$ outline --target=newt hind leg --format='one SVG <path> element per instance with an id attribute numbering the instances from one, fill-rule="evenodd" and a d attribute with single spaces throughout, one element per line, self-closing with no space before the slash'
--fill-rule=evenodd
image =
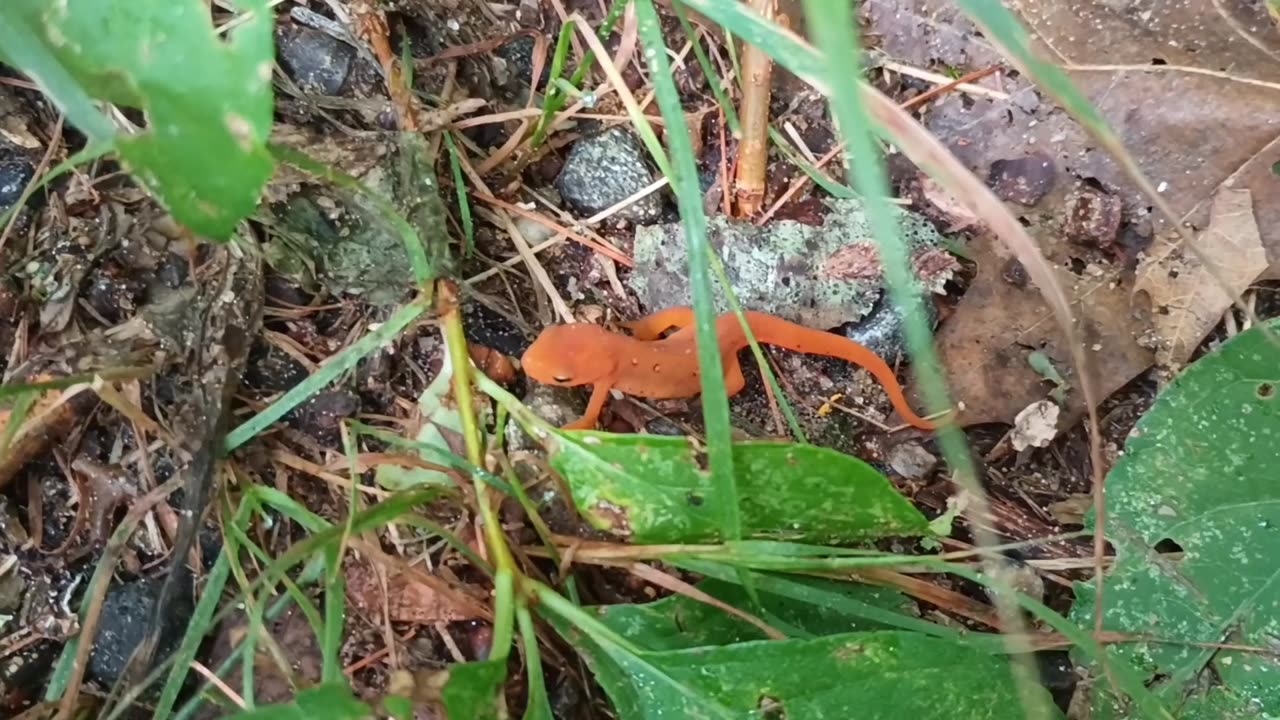
<path id="1" fill-rule="evenodd" d="M 663 333 L 673 328 L 681 329 L 694 325 L 694 313 L 690 307 L 675 307 L 650 314 L 634 321 L 619 324 L 630 331 L 635 338 L 644 341 L 652 341 L 660 339 Z"/>
<path id="2" fill-rule="evenodd" d="M 735 396 L 745 388 L 746 382 L 738 357 L 735 354 L 726 356 L 723 359 L 726 392 L 729 397 Z"/>

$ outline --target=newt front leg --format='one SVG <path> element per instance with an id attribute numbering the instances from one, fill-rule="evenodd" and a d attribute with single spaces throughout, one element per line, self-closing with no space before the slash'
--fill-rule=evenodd
<path id="1" fill-rule="evenodd" d="M 594 386 L 584 415 L 577 420 L 564 425 L 562 429 L 573 430 L 591 430 L 596 429 L 605 404 L 609 397 L 611 388 L 608 384 L 599 383 Z"/>

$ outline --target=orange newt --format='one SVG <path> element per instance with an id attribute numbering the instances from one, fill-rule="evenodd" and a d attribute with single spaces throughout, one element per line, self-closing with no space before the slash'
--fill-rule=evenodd
<path id="1" fill-rule="evenodd" d="M 527 375 L 540 383 L 565 387 L 594 386 L 585 415 L 564 427 L 568 429 L 594 429 L 612 388 L 631 395 L 657 399 L 692 397 L 701 393 L 693 310 L 687 306 L 663 310 L 622 326 L 632 331 L 632 336 L 613 333 L 595 324 L 579 323 L 547 327 L 524 355 L 521 362 Z M 917 415 L 908 404 L 891 367 L 872 351 L 848 338 L 798 325 L 771 315 L 749 311 L 744 313 L 757 342 L 799 352 L 842 359 L 868 369 L 885 389 L 896 411 L 912 426 L 929 431 L 937 425 Z M 716 326 L 728 395 L 733 396 L 744 388 L 745 382 L 737 353 L 750 345 L 736 316 L 728 312 L 717 319 Z M 678 330 L 664 339 L 660 336 L 672 327 Z"/>

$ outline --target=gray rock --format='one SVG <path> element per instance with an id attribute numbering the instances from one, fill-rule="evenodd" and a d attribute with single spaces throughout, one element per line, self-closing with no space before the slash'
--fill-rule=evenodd
<path id="1" fill-rule="evenodd" d="M 613 127 L 595 135 L 583 138 L 572 146 L 556 184 L 563 200 L 577 213 L 583 216 L 592 216 L 622 201 L 643 189 L 654 180 L 655 175 L 645 150 L 636 136 L 624 127 Z M 658 192 L 647 196 L 619 212 L 618 216 L 639 225 L 657 222 L 661 218 L 663 207 L 662 193 Z"/>
<path id="2" fill-rule="evenodd" d="M 161 580 L 143 580 L 114 586 L 109 589 L 102 608 L 99 630 L 89 659 L 88 676 L 106 687 L 114 685 L 126 668 L 129 660 L 137 646 L 144 640 L 150 630 Z M 155 659 L 162 659 L 176 649 L 193 611 L 193 603 L 189 593 L 180 593 L 170 600 L 163 614 L 160 640 Z"/>
<path id="3" fill-rule="evenodd" d="M 879 257 L 864 208 L 859 200 L 834 200 L 827 203 L 829 211 L 821 228 L 790 220 L 776 221 L 763 228 L 719 216 L 708 219 L 708 239 L 724 261 L 726 273 L 743 308 L 768 313 L 815 328 L 828 329 L 868 317 L 883 293 L 884 283 Z M 628 280 L 642 305 L 651 310 L 692 303 L 686 242 L 680 223 L 637 228 L 634 250 L 635 268 Z M 958 264 L 943 248 L 943 237 L 921 216 L 898 210 L 902 235 L 908 246 L 921 283 L 929 292 L 939 293 Z M 716 310 L 723 313 L 730 308 L 723 289 L 715 282 Z"/>
<path id="4" fill-rule="evenodd" d="M 298 85 L 306 92 L 332 96 L 339 95 L 350 73 L 356 54 L 354 48 L 318 30 L 296 26 L 288 26 L 280 29 L 278 36 L 279 57 L 282 65 Z"/>

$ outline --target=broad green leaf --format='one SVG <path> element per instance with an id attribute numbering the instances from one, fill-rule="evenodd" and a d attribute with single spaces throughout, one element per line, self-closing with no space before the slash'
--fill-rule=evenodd
<path id="1" fill-rule="evenodd" d="M 629 654 L 615 646 L 604 650 L 585 634 L 570 633 L 617 709 L 619 717 L 630 719 L 684 717 L 716 718 L 769 717 L 941 720 L 1007 718 L 1020 701 L 1007 656 L 981 652 L 963 644 L 908 632 L 867 632 L 832 635 L 818 639 L 746 642 L 727 646 Z M 1048 700 L 1043 689 L 1035 688 L 1030 691 Z"/>
<path id="2" fill-rule="evenodd" d="M 447 352 L 443 357 L 441 369 L 418 397 L 418 405 L 422 420 L 421 427 L 415 440 L 426 448 L 438 449 L 441 454 L 453 454 L 453 446 L 449 441 L 450 436 L 460 445 L 463 429 L 460 415 L 452 397 L 453 372 Z M 378 483 L 389 490 L 398 490 L 429 485 L 452 487 L 453 483 L 447 473 L 438 470 L 385 464 L 381 464 L 376 469 L 375 476 Z M 423 453 L 428 459 L 435 460 L 434 454 Z"/>
<path id="3" fill-rule="evenodd" d="M 594 526 L 627 536 L 637 543 L 713 542 L 721 539 L 715 489 L 709 474 L 702 468 L 706 460 L 686 438 L 558 431 L 549 451 L 550 462 L 570 486 L 576 507 Z M 881 474 L 862 461 L 823 447 L 768 442 L 748 442 L 733 445 L 733 464 L 740 493 L 743 535 L 828 543 L 841 543 L 880 537 L 926 535 L 929 523 Z"/>
<path id="4" fill-rule="evenodd" d="M 507 659 L 502 659 L 454 664 L 449 667 L 449 677 L 442 691 L 442 698 L 448 718 L 452 720 L 476 720 L 499 717 L 498 696 L 507 673 Z"/>
<path id="5" fill-rule="evenodd" d="M 813 589 L 815 597 L 804 599 L 777 594 L 768 583 L 768 577 L 758 579 L 760 608 L 750 610 L 758 617 L 789 636 L 800 638 L 821 636 L 856 630 L 889 629 L 880 623 L 866 620 L 857 610 L 870 607 L 907 616 L 911 611 L 914 603 L 892 590 L 853 583 L 839 583 L 816 578 L 784 578 L 780 576 L 773 579 L 793 585 L 793 590 Z M 674 595 L 651 603 L 636 605 L 615 605 L 598 608 L 601 622 L 638 646 L 658 650 L 676 650 L 768 639 L 759 628 L 716 607 L 681 595 Z M 710 579 L 698 585 L 698 589 L 734 607 L 751 609 L 751 599 L 741 585 Z"/>
<path id="6" fill-rule="evenodd" d="M 1260 717 L 1280 715 L 1280 667 L 1270 655 L 1193 645 L 1210 642 L 1273 649 L 1280 634 L 1280 487 L 1276 480 L 1280 461 L 1280 352 L 1257 327 L 1238 336 L 1185 371 L 1161 395 L 1133 431 L 1124 455 L 1107 478 L 1106 536 L 1116 549 L 1116 563 L 1105 581 L 1104 629 L 1157 640 L 1113 645 L 1111 650 L 1156 678 L 1155 690 L 1169 701 L 1182 704 L 1178 718 Z M 1096 613 L 1092 585 L 1080 587 L 1074 617 L 1081 626 L 1092 627 Z M 1108 693 L 1108 683 L 1099 679 L 1094 718 L 1125 716 Z"/>
<path id="7" fill-rule="evenodd" d="M 97 141 L 114 141 L 120 156 L 138 180 L 155 193 L 184 225 L 209 238 L 224 240 L 257 205 L 260 193 L 273 170 L 273 161 L 265 148 L 272 122 L 273 15 L 262 0 L 237 0 L 246 12 L 225 41 L 216 35 L 210 22 L 208 4 L 199 0 L 8 0 L 0 10 L 0 55 L 31 75 L 81 130 Z M 137 133 L 118 133 L 93 106 L 90 97 L 145 111 L 147 125 Z"/>
<path id="8" fill-rule="evenodd" d="M 300 692 L 293 703 L 264 706 L 230 716 L 227 720 L 362 720 L 375 717 L 368 706 L 356 699 L 350 688 L 342 683 L 331 683 Z"/>

